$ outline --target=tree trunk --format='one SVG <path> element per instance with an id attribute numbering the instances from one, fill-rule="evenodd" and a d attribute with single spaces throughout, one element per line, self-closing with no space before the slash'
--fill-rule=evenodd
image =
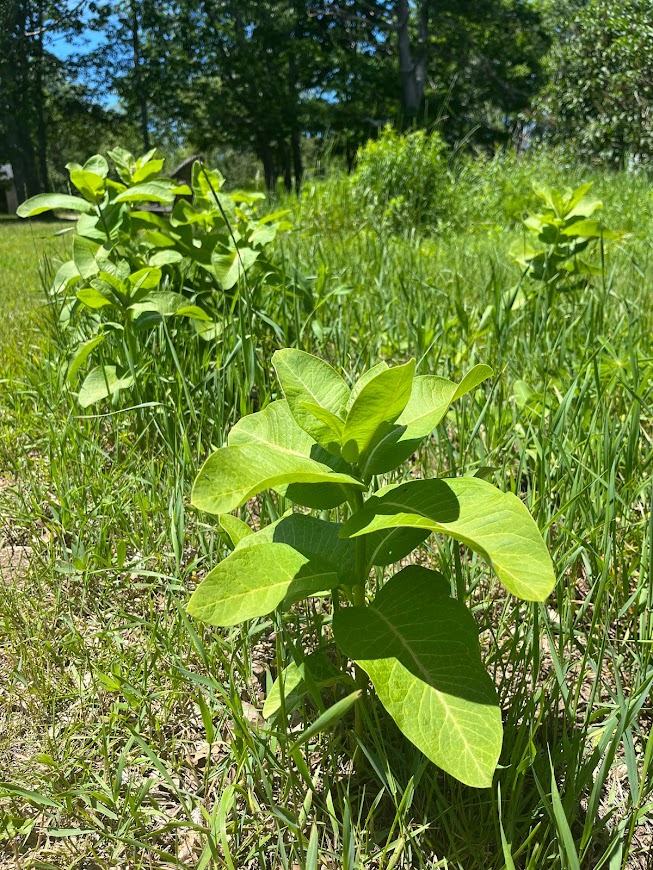
<path id="1" fill-rule="evenodd" d="M 415 67 L 415 78 L 418 101 L 420 111 L 423 104 L 426 85 L 427 64 L 430 46 L 429 43 L 429 17 L 431 0 L 422 0 L 419 12 L 417 42 L 417 55 Z"/>
<path id="2" fill-rule="evenodd" d="M 149 132 L 149 115 L 147 97 L 142 81 L 138 16 L 137 9 L 136 0 L 130 0 L 134 79 L 134 85 L 137 96 L 140 114 L 141 133 L 145 152 L 149 151 L 151 147 L 151 142 Z"/>
<path id="3" fill-rule="evenodd" d="M 411 10 L 409 0 L 396 0 L 395 9 L 399 64 L 402 93 L 402 105 L 404 116 L 404 126 L 408 126 L 420 114 L 425 93 L 427 64 L 429 49 L 428 26 L 431 0 L 422 0 L 419 7 L 417 43 L 416 52 L 412 51 L 410 30 Z"/>
<path id="4" fill-rule="evenodd" d="M 283 151 L 284 179 L 284 185 L 287 192 L 290 193 L 293 187 L 292 180 L 292 175 L 291 154 L 285 143 L 282 143 Z"/>
<path id="5" fill-rule="evenodd" d="M 417 83 L 415 73 L 415 66 L 412 55 L 409 26 L 410 22 L 410 11 L 409 0 L 397 0 L 396 5 L 399 69 L 402 91 L 402 106 L 404 114 L 404 125 L 418 114 L 420 101 L 417 90 Z"/>
<path id="6" fill-rule="evenodd" d="M 288 70 L 288 80 L 289 90 L 292 100 L 291 135 L 291 148 L 296 192 L 299 194 L 303 175 L 303 169 L 299 123 L 299 99 L 297 81 L 297 65 L 295 53 L 293 46 L 294 34 L 291 34 Z"/>
<path id="7" fill-rule="evenodd" d="M 38 9 L 37 24 L 37 45 L 35 67 L 35 104 L 37 128 L 37 141 L 40 190 L 47 191 L 50 187 L 49 176 L 47 162 L 47 126 L 43 77 L 44 60 L 43 37 L 43 3 L 41 2 Z"/>
<path id="8" fill-rule="evenodd" d="M 293 165 L 296 193 L 299 194 L 301 187 L 303 176 L 303 163 L 301 151 L 301 142 L 299 133 L 294 130 L 292 137 L 292 145 Z"/>
<path id="9" fill-rule="evenodd" d="M 276 171 L 273 151 L 268 138 L 263 138 L 259 140 L 259 156 L 263 164 L 265 185 L 267 192 L 274 191 L 276 187 Z"/>

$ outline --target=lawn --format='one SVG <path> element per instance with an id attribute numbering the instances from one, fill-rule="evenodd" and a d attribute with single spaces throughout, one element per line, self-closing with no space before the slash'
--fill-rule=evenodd
<path id="1" fill-rule="evenodd" d="M 29 343 L 23 331 L 29 329 L 33 336 L 37 329 L 37 320 L 29 316 L 46 301 L 41 290 L 42 264 L 39 258 L 46 253 L 53 255 L 64 250 L 65 238 L 55 236 L 56 231 L 70 226 L 65 224 L 57 224 L 50 221 L 36 222 L 28 228 L 23 225 L 16 219 L 0 217 L 0 303 L 3 315 L 0 325 L 0 360 L 25 351 Z"/>
<path id="2" fill-rule="evenodd" d="M 420 372 L 458 378 L 475 363 L 490 363 L 495 378 L 456 403 L 425 449 L 412 459 L 411 472 L 429 476 L 482 472 L 495 486 L 521 495 L 548 543 L 557 575 L 556 592 L 543 604 L 521 602 L 506 595 L 482 561 L 451 541 L 429 539 L 422 556 L 464 591 L 479 628 L 483 657 L 499 692 L 504 718 L 504 745 L 492 789 L 472 789 L 441 772 L 407 741 L 371 697 L 363 708 L 364 730 L 355 754 L 349 719 L 305 742 L 299 754 L 289 752 L 290 739 L 316 718 L 308 699 L 285 724 L 267 726 L 260 713 L 272 679 L 291 658 L 318 612 L 311 606 L 220 631 L 190 620 L 184 610 L 190 590 L 225 550 L 214 521 L 189 507 L 189 486 L 211 447 L 220 444 L 220 416 L 203 387 L 191 388 L 191 408 L 172 391 L 174 371 L 157 386 L 157 405 L 128 412 L 102 405 L 82 413 L 60 369 L 70 347 L 41 309 L 38 257 L 62 249 L 53 224 L 0 223 L 0 354 L 6 374 L 0 401 L 0 733 L 0 863 L 7 867 L 447 868 L 485 870 L 650 867 L 653 837 L 651 705 L 653 622 L 653 474 L 653 270 L 647 231 L 623 180 L 611 215 L 606 191 L 606 220 L 633 230 L 631 237 L 607 249 L 604 269 L 586 290 L 556 293 L 551 302 L 534 287 L 521 307 L 505 303 L 521 276 L 508 251 L 521 232 L 498 215 L 462 229 L 394 235 L 357 214 L 338 184 L 310 189 L 292 206 L 295 229 L 282 244 L 287 279 L 312 288 L 312 305 L 282 313 L 256 357 L 255 386 L 245 392 L 250 410 L 272 398 L 271 350 L 291 340 L 352 376 L 383 359 L 394 365 L 414 356 Z M 265 496 L 249 504 L 242 518 L 273 519 L 288 506 Z M 37 356 L 31 349 L 42 322 L 51 340 Z"/>

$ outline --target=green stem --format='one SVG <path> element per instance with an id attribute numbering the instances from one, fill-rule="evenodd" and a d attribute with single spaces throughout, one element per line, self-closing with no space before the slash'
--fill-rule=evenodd
<path id="1" fill-rule="evenodd" d="M 365 534 L 355 538 L 355 581 L 352 587 L 352 598 L 354 606 L 365 606 L 366 602 L 365 596 L 367 576 L 367 547 Z M 363 723 L 360 706 L 367 691 L 368 683 L 367 675 L 363 669 L 355 664 L 355 679 L 357 687 L 362 691 L 363 697 L 355 708 L 355 734 L 360 737 L 363 733 Z M 354 512 L 361 510 L 364 505 L 363 495 L 357 491 L 351 499 L 351 505 Z"/>

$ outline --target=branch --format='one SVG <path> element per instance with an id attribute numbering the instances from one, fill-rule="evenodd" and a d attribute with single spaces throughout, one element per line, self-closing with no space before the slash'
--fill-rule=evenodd
<path id="1" fill-rule="evenodd" d="M 82 11 L 82 10 L 89 0 L 82 0 L 79 4 L 71 10 L 63 14 L 56 19 L 34 30 L 24 32 L 24 37 L 29 38 L 40 36 L 52 29 L 56 28 L 63 22 L 75 16 Z"/>

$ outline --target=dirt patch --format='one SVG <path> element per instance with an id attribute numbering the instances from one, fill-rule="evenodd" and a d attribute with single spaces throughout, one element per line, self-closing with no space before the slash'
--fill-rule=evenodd
<path id="1" fill-rule="evenodd" d="M 7 583 L 16 583 L 27 569 L 32 554 L 32 550 L 14 528 L 6 507 L 6 499 L 13 484 L 9 479 L 0 476 L 0 581 Z"/>

